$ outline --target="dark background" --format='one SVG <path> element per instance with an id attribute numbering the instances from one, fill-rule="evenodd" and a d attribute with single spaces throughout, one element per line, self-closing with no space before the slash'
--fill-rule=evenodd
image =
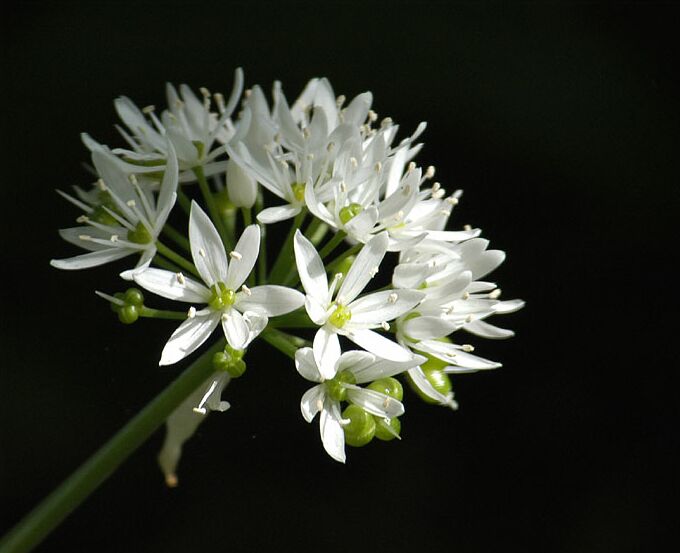
<path id="1" fill-rule="evenodd" d="M 43 552 L 239 551 L 278 550 L 288 546 L 318 551 L 547 551 L 568 552 L 655 551 L 674 534 L 676 520 L 673 448 L 677 446 L 677 389 L 670 385 L 678 364 L 670 331 L 677 300 L 670 265 L 676 246 L 663 240 L 677 237 L 677 156 L 680 133 L 677 40 L 680 11 L 674 4 L 415 4 L 332 3 L 298 4 L 56 3 L 16 3 L 2 10 L 2 55 L 2 288 L 0 403 L 0 534 L 5 532 L 166 385 L 182 367 L 157 367 L 158 356 L 175 323 L 144 321 L 128 327 L 119 324 L 93 290 L 120 290 L 116 266 L 69 274 L 48 267 L 49 259 L 75 253 L 56 233 L 78 214 L 53 192 L 90 181 L 80 165 L 88 156 L 78 137 L 83 130 L 104 142 L 118 145 L 112 99 L 124 93 L 140 105 L 163 105 L 165 81 L 229 92 L 234 66 L 243 66 L 248 86 L 280 79 L 292 100 L 311 76 L 329 76 L 337 94 L 374 93 L 374 110 L 401 123 L 403 133 L 428 120 L 420 164 L 435 164 L 444 187 L 466 189 L 452 222 L 482 227 L 492 246 L 508 252 L 506 263 L 492 275 L 507 297 L 528 300 L 524 311 L 495 320 L 518 334 L 505 342 L 471 340 L 480 355 L 504 362 L 503 369 L 454 379 L 459 412 L 426 406 L 408 394 L 402 441 L 349 450 L 346 467 L 331 461 L 320 446 L 317 423 L 308 426 L 299 415 L 299 397 L 307 387 L 284 358 L 260 343 L 249 353 L 248 372 L 223 395 L 233 406 L 227 413 L 211 416 L 188 445 L 180 469 L 181 487 L 167 491 L 154 461 L 163 435 L 158 433 L 36 550 Z"/>

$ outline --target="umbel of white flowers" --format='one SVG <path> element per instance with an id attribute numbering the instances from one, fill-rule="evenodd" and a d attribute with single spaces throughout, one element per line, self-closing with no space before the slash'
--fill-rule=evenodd
<path id="1" fill-rule="evenodd" d="M 139 108 L 126 96 L 115 101 L 123 144 L 111 149 L 83 133 L 96 175 L 90 190 L 76 187 L 73 194 L 59 193 L 81 210 L 77 226 L 59 231 L 63 238 L 86 252 L 51 264 L 62 269 L 85 269 L 136 256 L 121 276 L 163 300 L 184 304 L 180 309 L 150 307 L 137 287 L 111 295 L 100 292 L 125 324 L 144 318 L 179 320 L 160 354 L 160 365 L 176 364 L 201 349 L 217 334 L 212 375 L 186 399 L 167 420 L 167 435 L 159 460 L 169 485 L 177 484 L 176 469 L 182 446 L 209 412 L 230 407 L 220 396 L 230 381 L 245 374 L 247 353 L 261 337 L 290 358 L 290 366 L 314 385 L 301 398 L 301 415 L 310 423 L 318 413 L 323 447 L 334 460 L 345 462 L 345 445 L 362 446 L 377 438 L 386 442 L 400 437 L 401 419 L 405 412 L 404 381 L 426 402 L 456 408 L 450 376 L 495 368 L 501 364 L 476 356 L 470 343 L 453 339 L 464 332 L 476 338 L 507 338 L 514 333 L 486 322 L 489 317 L 521 309 L 522 300 L 500 301 L 500 288 L 483 279 L 504 260 L 504 252 L 489 249 L 478 228 L 448 229 L 449 217 L 462 196 L 460 190 L 447 195 L 431 165 L 422 170 L 413 160 L 423 146 L 415 142 L 426 127 L 422 122 L 411 135 L 397 141 L 398 127 L 390 117 L 379 118 L 372 108 L 372 94 L 366 91 L 349 101 L 335 94 L 327 79 L 312 79 L 291 106 L 279 82 L 274 83 L 271 107 L 260 85 L 243 91 L 243 72 L 238 68 L 229 100 L 202 87 L 199 97 L 187 86 L 167 86 L 168 108 L 159 112 L 154 106 Z M 278 256 L 266 253 L 267 228 L 283 221 L 291 221 L 286 239 L 276 241 Z"/>

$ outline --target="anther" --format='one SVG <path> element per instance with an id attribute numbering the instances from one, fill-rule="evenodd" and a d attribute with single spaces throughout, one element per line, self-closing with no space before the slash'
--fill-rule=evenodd
<path id="1" fill-rule="evenodd" d="M 346 99 L 345 95 L 339 95 L 336 99 L 336 105 L 339 110 L 346 100 Z"/>
<path id="2" fill-rule="evenodd" d="M 228 321 L 229 317 L 228 313 L 224 312 L 226 313 L 222 313 L 221 318 L 221 320 L 225 322 Z"/>
<path id="3" fill-rule="evenodd" d="M 371 278 L 375 277 L 379 271 L 379 268 L 376 266 L 372 268 L 369 273 Z"/>
<path id="4" fill-rule="evenodd" d="M 115 234 L 114 234 L 110 236 L 110 240 L 113 244 L 114 243 L 118 242 L 119 238 L 119 236 Z"/>
<path id="5" fill-rule="evenodd" d="M 131 184 L 135 185 L 139 184 L 138 183 L 136 176 L 134 174 L 130 174 L 128 177 L 129 180 Z"/>
<path id="6" fill-rule="evenodd" d="M 372 122 L 376 121 L 378 119 L 378 115 L 375 111 L 371 110 L 369 110 L 368 113 L 368 120 Z"/>
<path id="7" fill-rule="evenodd" d="M 335 147 L 335 143 L 333 142 L 329 142 L 326 147 L 327 151 L 329 153 L 333 151 Z"/>
<path id="8" fill-rule="evenodd" d="M 302 129 L 303 137 L 306 139 L 308 139 L 310 135 L 310 133 L 309 128 L 306 127 Z"/>
<path id="9" fill-rule="evenodd" d="M 231 251 L 229 254 L 231 258 L 240 261 L 242 258 L 242 254 L 236 251 Z"/>
<path id="10" fill-rule="evenodd" d="M 101 179 L 98 179 L 97 184 L 101 191 L 106 191 L 107 189 L 107 188 L 103 179 L 99 178 Z"/>
<path id="11" fill-rule="evenodd" d="M 390 325 L 386 321 L 382 321 L 380 324 L 383 330 L 385 331 L 389 331 L 390 329 Z"/>
<path id="12" fill-rule="evenodd" d="M 247 296 L 251 296 L 252 294 L 252 292 L 250 288 L 248 288 L 244 283 L 241 288 L 242 290 Z"/>
<path id="13" fill-rule="evenodd" d="M 205 87 L 200 87 L 199 89 L 201 93 L 206 99 L 209 98 L 211 94 L 210 94 L 209 90 Z"/>
<path id="14" fill-rule="evenodd" d="M 388 126 L 392 125 L 393 121 L 391 117 L 385 117 L 381 122 L 381 127 L 384 128 Z"/>
<path id="15" fill-rule="evenodd" d="M 202 248 L 200 248 L 199 251 L 199 255 L 202 257 L 206 257 L 206 253 L 204 249 Z"/>
<path id="16" fill-rule="evenodd" d="M 451 215 L 451 211 L 449 210 L 444 209 L 439 211 L 440 214 L 445 216 L 447 217 Z"/>
<path id="17" fill-rule="evenodd" d="M 93 238 L 89 235 L 79 235 L 78 237 L 80 240 L 87 241 L 92 239 Z"/>
<path id="18" fill-rule="evenodd" d="M 431 194 L 432 198 L 437 200 L 443 198 L 444 194 L 445 196 L 445 192 L 443 189 L 439 189 L 437 190 L 433 190 Z"/>
<path id="19" fill-rule="evenodd" d="M 320 411 L 324 410 L 323 409 L 323 402 L 321 399 L 317 399 L 316 404 L 317 409 Z"/>
<path id="20" fill-rule="evenodd" d="M 132 199 L 128 201 L 127 200 L 126 204 L 128 207 L 133 208 L 137 205 L 136 204 L 135 200 L 132 200 Z"/>
<path id="21" fill-rule="evenodd" d="M 144 114 L 148 115 L 154 112 L 155 110 L 155 106 L 153 105 L 148 105 L 143 108 L 142 111 Z"/>
<path id="22" fill-rule="evenodd" d="M 195 317 L 196 315 L 196 308 L 193 306 L 191 306 L 188 311 L 187 313 L 187 317 L 190 318 L 190 319 Z"/>
<path id="23" fill-rule="evenodd" d="M 447 198 L 446 201 L 448 203 L 452 206 L 454 206 L 458 205 L 459 201 L 457 197 L 453 196 L 451 196 Z"/>
<path id="24" fill-rule="evenodd" d="M 435 174 L 435 167 L 431 165 L 432 166 L 428 166 L 425 173 L 425 178 L 427 179 L 431 179 Z"/>
<path id="25" fill-rule="evenodd" d="M 87 223 L 91 220 L 85 215 L 80 215 L 76 220 L 77 223 Z"/>
<path id="26" fill-rule="evenodd" d="M 501 294 L 501 289 L 497 288 L 488 294 L 488 297 L 492 299 L 497 299 Z"/>
<path id="27" fill-rule="evenodd" d="M 345 182 L 346 181 L 341 181 L 340 184 L 340 191 L 344 193 L 347 191 L 347 186 Z"/>
<path id="28" fill-rule="evenodd" d="M 415 170 L 416 166 L 416 163 L 412 161 L 410 162 L 409 163 L 407 169 L 407 173 L 409 173 Z"/>
<path id="29" fill-rule="evenodd" d="M 245 98 L 249 98 L 251 96 L 252 92 L 252 90 L 250 89 L 246 89 L 244 92 L 244 96 Z"/>
<path id="30" fill-rule="evenodd" d="M 218 92 L 213 95 L 213 97 L 217 106 L 221 113 L 225 108 L 224 96 L 220 93 Z"/>
<path id="31" fill-rule="evenodd" d="M 185 285 L 186 281 L 185 277 L 184 276 L 181 272 L 177 272 L 179 273 L 176 273 L 176 278 L 177 282 L 181 285 Z"/>
<path id="32" fill-rule="evenodd" d="M 468 300 L 470 296 L 469 291 L 468 293 L 467 291 L 463 293 L 462 298 L 464 300 Z"/>
<path id="33" fill-rule="evenodd" d="M 472 322 L 473 318 L 471 314 L 468 314 L 465 319 L 465 322 L 468 323 Z"/>
<path id="34" fill-rule="evenodd" d="M 463 351 L 468 352 L 468 353 L 473 352 L 475 348 L 471 345 L 470 344 L 466 344 L 462 346 Z"/>
<path id="35" fill-rule="evenodd" d="M 398 295 L 396 292 L 392 292 L 388 297 L 388 303 L 394 304 L 397 300 L 398 299 Z"/>
<path id="36" fill-rule="evenodd" d="M 383 408 L 387 409 L 391 402 L 391 399 L 388 395 L 384 400 L 382 406 L 383 404 Z"/>
<path id="37" fill-rule="evenodd" d="M 470 231 L 472 230 L 472 226 L 468 224 L 465 224 L 467 225 L 463 225 L 465 226 L 463 227 L 465 231 Z"/>
<path id="38" fill-rule="evenodd" d="M 432 186 L 432 192 L 433 194 L 440 190 L 441 186 L 440 182 L 436 181 L 438 182 L 434 182 Z"/>
<path id="39" fill-rule="evenodd" d="M 350 159 L 350 163 L 353 169 L 356 169 L 358 166 L 358 162 L 356 158 L 355 157 L 351 157 Z"/>
<path id="40" fill-rule="evenodd" d="M 205 415 L 207 412 L 205 408 L 194 407 L 193 410 L 194 413 Z"/>

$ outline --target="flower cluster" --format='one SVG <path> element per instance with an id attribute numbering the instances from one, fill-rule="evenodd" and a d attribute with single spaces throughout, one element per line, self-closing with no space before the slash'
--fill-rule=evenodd
<path id="1" fill-rule="evenodd" d="M 460 329 L 480 338 L 506 338 L 513 333 L 485 321 L 492 315 L 512 312 L 524 306 L 521 300 L 501 301 L 497 285 L 482 279 L 504 261 L 503 251 L 490 250 L 479 229 L 447 230 L 448 219 L 462 192 L 450 194 L 434 179 L 434 167 L 420 168 L 413 160 L 422 145 L 415 142 L 426 126 L 422 122 L 411 135 L 397 142 L 398 126 L 387 116 L 379 122 L 368 91 L 349 101 L 335 94 L 327 79 L 312 79 L 291 106 L 279 82 L 274 83 L 271 106 L 259 85 L 243 92 L 243 74 L 239 68 L 229 100 L 201 88 L 199 97 L 188 87 L 167 85 L 167 108 L 160 113 L 152 106 L 140 109 L 126 96 L 115 100 L 124 147 L 111 148 L 84 134 L 83 141 L 90 151 L 96 178 L 89 190 L 78 187 L 64 197 L 82 211 L 77 226 L 59 231 L 65 240 L 87 251 L 73 257 L 51 261 L 59 269 L 85 269 L 136 255 L 135 262 L 120 273 L 122 278 L 157 296 L 185 305 L 178 310 L 150 307 L 137 287 L 111 295 L 98 291 L 125 324 L 146 317 L 181 321 L 161 351 L 160 365 L 174 364 L 202 349 L 219 326 L 218 339 L 211 347 L 212 375 L 179 405 L 167 421 L 168 433 L 159 459 L 169 484 L 176 483 L 175 471 L 182 445 L 209 411 L 229 408 L 220 396 L 230 380 L 244 375 L 248 350 L 259 336 L 291 358 L 298 373 L 315 385 L 302 395 L 301 414 L 310 423 L 318 413 L 322 443 L 331 458 L 345 462 L 345 445 L 363 446 L 375 438 L 386 441 L 400 437 L 404 381 L 425 401 L 456 409 L 450 375 L 497 368 L 500 364 L 474 355 L 472 345 L 453 341 Z M 279 255 L 268 257 L 266 245 L 269 225 L 293 219 L 286 239 L 274 241 Z"/>

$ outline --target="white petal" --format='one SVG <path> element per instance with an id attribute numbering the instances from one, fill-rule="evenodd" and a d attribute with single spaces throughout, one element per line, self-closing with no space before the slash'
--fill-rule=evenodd
<path id="1" fill-rule="evenodd" d="M 337 296 L 338 302 L 347 304 L 359 295 L 375 273 L 379 266 L 387 250 L 388 242 L 388 237 L 387 233 L 383 232 L 371 239 L 361 250 L 357 256 L 343 282 Z"/>
<path id="2" fill-rule="evenodd" d="M 344 463 L 346 458 L 344 449 L 345 443 L 344 432 L 340 423 L 341 415 L 339 405 L 331 399 L 326 396 L 324 404 L 324 408 L 321 413 L 320 420 L 320 433 L 324 448 L 329 455 L 334 459 L 340 462 Z"/>
<path id="3" fill-rule="evenodd" d="M 137 251 L 125 248 L 111 248 L 79 255 L 70 258 L 62 259 L 52 259 L 49 264 L 56 268 L 67 270 L 78 270 L 102 265 L 115 260 L 120 259 Z"/>
<path id="4" fill-rule="evenodd" d="M 275 285 L 264 285 L 254 287 L 250 290 L 250 294 L 243 292 L 239 292 L 236 296 L 236 301 L 235 306 L 241 311 L 249 310 L 265 314 L 269 316 L 276 316 L 291 312 L 297 309 L 303 305 L 305 301 L 305 296 L 300 292 L 291 288 Z"/>
<path id="5" fill-rule="evenodd" d="M 251 343 L 264 329 L 268 323 L 268 317 L 262 314 L 250 311 L 243 312 L 243 317 L 249 330 L 247 342 L 244 347 Z"/>
<path id="6" fill-rule="evenodd" d="M 316 414 L 320 411 L 319 406 L 323 404 L 325 394 L 324 387 L 325 386 L 317 385 L 306 391 L 302 396 L 300 405 L 302 416 L 308 423 L 312 421 Z"/>
<path id="7" fill-rule="evenodd" d="M 157 236 L 160 232 L 176 200 L 176 194 L 178 183 L 178 164 L 175 151 L 170 141 L 167 141 L 168 157 L 159 191 L 156 207 L 156 220 L 154 223 L 154 234 Z"/>
<path id="8" fill-rule="evenodd" d="M 323 378 L 319 371 L 312 348 L 306 347 L 297 350 L 295 354 L 295 365 L 298 372 L 304 378 L 313 382 L 321 382 Z"/>
<path id="9" fill-rule="evenodd" d="M 376 358 L 373 354 L 364 351 L 356 350 L 350 350 L 342 354 L 336 363 L 337 372 L 348 370 L 355 375 L 360 374 L 362 370 L 374 363 Z"/>
<path id="10" fill-rule="evenodd" d="M 164 347 L 159 365 L 167 365 L 176 363 L 193 352 L 205 342 L 218 324 L 219 320 L 219 314 L 211 313 L 206 315 L 198 315 L 183 322 L 174 332 Z"/>
<path id="11" fill-rule="evenodd" d="M 502 301 L 497 304 L 493 306 L 493 310 L 497 313 L 505 314 L 514 312 L 524 307 L 525 303 L 523 300 L 516 299 L 518 300 L 512 300 Z"/>
<path id="12" fill-rule="evenodd" d="M 163 297 L 174 300 L 192 303 L 208 303 L 211 293 L 206 287 L 198 283 L 187 277 L 181 276 L 176 273 L 164 270 L 153 268 L 149 268 L 141 272 L 132 274 L 134 281 L 145 289 Z"/>
<path id="13" fill-rule="evenodd" d="M 228 266 L 225 249 L 217 230 L 208 216 L 195 201 L 192 201 L 189 225 L 189 236 L 192 256 L 199 273 L 209 287 L 218 282 L 226 280 Z"/>
<path id="14" fill-rule="evenodd" d="M 234 160 L 230 159 L 227 163 L 227 169 L 226 173 L 228 194 L 229 198 L 233 204 L 239 207 L 245 207 L 249 208 L 253 206 L 255 202 L 257 194 L 257 182 L 245 171 Z"/>
<path id="15" fill-rule="evenodd" d="M 391 418 L 401 416 L 404 412 L 404 407 L 401 402 L 382 393 L 356 386 L 352 386 L 346 385 L 348 401 L 361 407 L 366 411 L 374 415 L 385 418 Z"/>
<path id="16" fill-rule="evenodd" d="M 315 299 L 322 304 L 327 300 L 328 290 L 328 282 L 324 265 L 318 253 L 310 241 L 298 230 L 295 232 L 294 247 L 297 268 L 300 276 L 301 282 L 307 294 Z"/>
<path id="17" fill-rule="evenodd" d="M 426 340 L 420 342 L 415 346 L 417 350 L 427 353 L 436 357 L 441 360 L 451 364 L 469 369 L 481 370 L 497 368 L 501 366 L 500 364 L 463 351 L 460 346 L 435 340 Z"/>
<path id="18" fill-rule="evenodd" d="M 227 271 L 227 275 L 225 283 L 227 287 L 233 290 L 237 290 L 245 281 L 253 269 L 259 253 L 260 241 L 260 227 L 256 224 L 252 224 L 245 228 L 234 250 L 236 257 L 233 256 Z"/>
<path id="19" fill-rule="evenodd" d="M 235 309 L 231 308 L 226 312 L 226 316 L 222 315 L 221 317 L 223 330 L 228 343 L 233 348 L 237 350 L 243 349 L 247 343 L 249 336 L 249 328 L 242 314 Z"/>
<path id="20" fill-rule="evenodd" d="M 287 205 L 276 206 L 264 209 L 257 214 L 257 219 L 260 223 L 267 224 L 271 224 L 289 219 L 294 217 L 300 213 L 301 207 L 290 204 L 285 204 Z"/>
<path id="21" fill-rule="evenodd" d="M 422 292 L 401 289 L 399 290 L 387 290 L 366 295 L 352 302 L 348 307 L 351 311 L 351 324 L 366 325 L 375 325 L 379 324 L 383 321 L 390 321 L 400 316 L 415 307 L 426 296 Z"/>
<path id="22" fill-rule="evenodd" d="M 375 332 L 368 329 L 357 329 L 345 334 L 348 338 L 358 345 L 377 356 L 394 361 L 407 361 L 411 359 L 412 355 L 407 349 Z"/>
<path id="23" fill-rule="evenodd" d="M 367 366 L 352 371 L 357 383 L 360 384 L 373 381 L 385 377 L 395 376 L 404 372 L 427 361 L 427 358 L 419 355 L 414 355 L 413 358 L 407 361 L 399 362 L 378 358 L 376 361 Z"/>
<path id="24" fill-rule="evenodd" d="M 305 308 L 309 317 L 315 324 L 319 325 L 323 325 L 326 321 L 328 317 L 327 312 L 325 306 L 316 299 L 308 295 L 305 298 Z"/>
<path id="25" fill-rule="evenodd" d="M 452 395 L 446 396 L 437 391 L 427 379 L 420 367 L 416 367 L 408 371 L 410 377 L 413 382 L 423 394 L 436 401 L 442 405 L 446 405 L 454 409 L 457 408 L 457 404 L 452 400 Z"/>
<path id="26" fill-rule="evenodd" d="M 427 340 L 441 338 L 450 334 L 458 328 L 458 324 L 435 316 L 419 316 L 404 322 L 400 329 L 405 335 L 414 340 Z"/>
<path id="27" fill-rule="evenodd" d="M 341 354 L 341 350 L 338 337 L 336 333 L 324 326 L 318 329 L 315 335 L 313 343 L 313 350 L 315 359 L 320 373 L 324 379 L 332 379 L 336 373 L 335 365 Z"/>
<path id="28" fill-rule="evenodd" d="M 480 320 L 473 320 L 472 322 L 468 323 L 463 326 L 464 330 L 481 337 L 495 339 L 508 338 L 514 336 L 514 332 L 511 330 L 500 328 Z"/>

